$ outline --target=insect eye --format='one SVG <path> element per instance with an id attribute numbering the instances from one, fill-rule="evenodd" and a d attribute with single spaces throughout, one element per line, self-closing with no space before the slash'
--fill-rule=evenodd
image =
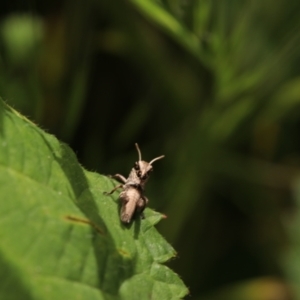
<path id="1" fill-rule="evenodd" d="M 137 162 L 134 164 L 134 169 L 137 170 L 139 170 L 139 166 Z"/>
<path id="2" fill-rule="evenodd" d="M 137 172 L 138 177 L 141 177 L 142 172 L 140 171 Z"/>

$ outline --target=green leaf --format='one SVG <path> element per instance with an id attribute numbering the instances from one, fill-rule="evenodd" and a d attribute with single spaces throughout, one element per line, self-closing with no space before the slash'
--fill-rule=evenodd
<path id="1" fill-rule="evenodd" d="M 147 18 L 176 40 L 180 44 L 191 53 L 204 64 L 206 62 L 202 56 L 202 49 L 198 38 L 196 34 L 190 31 L 184 24 L 177 19 L 160 5 L 156 1 L 148 0 L 130 0 L 131 3 Z"/>
<path id="2" fill-rule="evenodd" d="M 84 170 L 79 164 L 73 152 L 53 136 L 46 133 L 0 101 L 0 276 L 0 299 L 98 299 L 179 299 L 187 294 L 187 289 L 177 275 L 161 264 L 176 255 L 174 250 L 159 234 L 153 226 L 162 218 L 161 214 L 146 209 L 146 220 L 135 220 L 130 226 L 124 226 L 119 219 L 118 195 L 104 197 L 103 192 L 111 189 L 116 184 L 106 177 Z"/>

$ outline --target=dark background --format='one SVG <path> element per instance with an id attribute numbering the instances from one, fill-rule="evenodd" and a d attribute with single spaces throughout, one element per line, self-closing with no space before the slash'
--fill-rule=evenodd
<path id="1" fill-rule="evenodd" d="M 84 168 L 104 174 L 120 173 L 127 175 L 137 157 L 134 143 L 138 141 L 145 161 L 165 153 L 166 158 L 153 164 L 155 171 L 147 186 L 150 207 L 167 215 L 167 219 L 158 224 L 158 229 L 178 252 L 178 258 L 168 263 L 182 278 L 191 291 L 191 299 L 276 300 L 296 299 L 300 276 L 299 218 L 297 214 L 297 203 L 299 195 L 300 133 L 300 2 L 296 0 L 184 0 L 153 0 L 17 1 L 3 1 L 0 14 L 0 95 L 4 100 L 43 128 L 71 146 Z"/>

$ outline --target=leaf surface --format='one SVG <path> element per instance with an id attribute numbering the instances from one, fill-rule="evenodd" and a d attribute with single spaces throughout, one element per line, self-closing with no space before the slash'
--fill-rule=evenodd
<path id="1" fill-rule="evenodd" d="M 116 183 L 106 177 L 84 170 L 69 147 L 61 143 L 53 136 L 46 133 L 0 101 L 0 277 L 0 299 L 87 299 L 92 300 L 113 299 L 179 299 L 187 295 L 187 289 L 175 273 L 161 264 L 176 255 L 175 251 L 160 235 L 153 226 L 162 218 L 161 214 L 146 209 L 146 219 L 133 222 L 130 226 L 124 226 L 119 219 L 118 195 L 104 196 L 102 192 L 111 190 Z"/>

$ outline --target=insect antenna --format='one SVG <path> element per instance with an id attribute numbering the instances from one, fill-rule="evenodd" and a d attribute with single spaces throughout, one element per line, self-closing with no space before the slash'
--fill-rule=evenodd
<path id="1" fill-rule="evenodd" d="M 135 143 L 136 148 L 138 152 L 139 157 L 139 161 L 141 161 L 142 157 L 141 156 L 141 152 L 137 143 Z"/>
<path id="2" fill-rule="evenodd" d="M 165 157 L 165 155 L 161 155 L 163 156 L 160 156 L 156 158 L 155 158 L 148 163 L 151 165 L 152 165 L 152 163 L 156 161 Z"/>

